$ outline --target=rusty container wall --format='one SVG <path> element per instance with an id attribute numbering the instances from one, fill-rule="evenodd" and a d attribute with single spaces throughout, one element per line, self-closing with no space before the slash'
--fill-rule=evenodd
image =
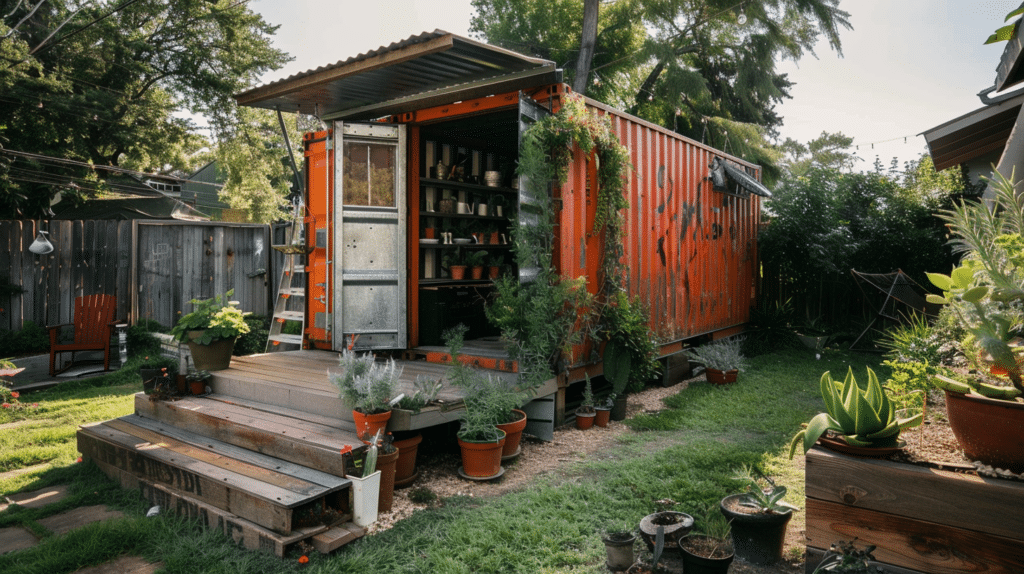
<path id="1" fill-rule="evenodd" d="M 611 118 L 613 130 L 628 150 L 634 167 L 626 189 L 630 208 L 624 211 L 624 283 L 631 297 L 638 295 L 650 313 L 651 326 L 663 348 L 688 338 L 721 331 L 747 323 L 755 295 L 756 239 L 760 210 L 758 196 L 739 197 L 713 191 L 708 176 L 711 159 L 725 154 L 588 99 L 589 108 Z M 597 181 L 594 164 L 577 151 L 566 185 L 560 189 L 559 238 L 556 260 L 563 277 L 588 276 L 591 293 L 598 288 L 603 243 L 590 233 L 597 201 L 596 190 L 590 184 Z M 730 156 L 756 178 L 760 176 L 758 167 Z"/>

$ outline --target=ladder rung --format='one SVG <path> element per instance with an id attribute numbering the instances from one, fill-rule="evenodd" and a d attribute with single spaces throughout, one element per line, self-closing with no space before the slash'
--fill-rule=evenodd
<path id="1" fill-rule="evenodd" d="M 304 312 L 300 311 L 280 311 L 273 313 L 273 318 L 281 320 L 300 321 L 304 320 Z"/>
<path id="2" fill-rule="evenodd" d="M 302 344 L 302 335 L 294 335 L 278 334 L 276 335 L 271 335 L 267 338 L 272 341 L 277 341 L 283 343 L 288 343 L 300 345 Z"/>
<path id="3" fill-rule="evenodd" d="M 305 288 L 283 288 L 278 292 L 282 295 L 293 296 L 305 296 Z"/>
<path id="4" fill-rule="evenodd" d="M 298 273 L 304 273 L 305 271 L 304 265 L 298 264 L 296 264 L 293 268 L 293 272 Z"/>

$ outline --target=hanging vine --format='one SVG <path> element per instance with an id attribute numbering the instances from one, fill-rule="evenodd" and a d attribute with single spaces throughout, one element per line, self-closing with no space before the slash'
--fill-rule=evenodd
<path id="1" fill-rule="evenodd" d="M 612 130 L 610 120 L 588 110 L 582 97 L 571 94 L 564 97 L 560 111 L 538 121 L 524 133 L 519 160 L 518 174 L 523 182 L 553 182 L 560 186 L 566 183 L 575 146 L 597 161 L 597 211 L 590 234 L 605 236 L 605 251 L 602 260 L 602 297 L 598 300 L 586 290 L 586 277 L 567 279 L 561 278 L 551 263 L 554 240 L 555 209 L 551 200 L 539 202 L 536 220 L 529 225 L 516 224 L 512 229 L 514 255 L 520 269 L 537 269 L 537 275 L 530 283 L 508 278 L 497 281 L 495 302 L 487 308 L 488 318 L 501 329 L 509 345 L 510 358 L 519 362 L 527 385 L 537 388 L 555 372 L 566 370 L 565 358 L 571 355 L 571 348 L 586 337 L 597 338 L 600 331 L 607 331 L 608 325 L 602 325 L 603 308 L 608 305 L 620 305 L 622 245 L 622 210 L 630 207 L 624 192 L 631 163 L 629 154 Z M 627 310 L 643 311 L 626 298 Z M 649 338 L 643 346 L 649 350 L 653 343 Z M 611 338 L 609 331 L 602 335 Z"/>

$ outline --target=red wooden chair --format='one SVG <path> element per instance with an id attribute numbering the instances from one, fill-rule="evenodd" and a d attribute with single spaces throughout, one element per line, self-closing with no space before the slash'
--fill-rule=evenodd
<path id="1" fill-rule="evenodd" d="M 115 320 L 116 310 L 116 297 L 112 295 L 91 295 L 76 298 L 72 323 L 48 327 L 50 339 L 50 361 L 49 372 L 51 376 L 56 375 L 55 360 L 59 353 L 72 352 L 72 362 L 76 351 L 104 351 L 104 370 L 109 370 L 110 358 L 110 342 L 114 326 L 118 321 Z M 72 342 L 61 342 L 61 332 L 63 327 L 73 327 L 74 338 Z"/>

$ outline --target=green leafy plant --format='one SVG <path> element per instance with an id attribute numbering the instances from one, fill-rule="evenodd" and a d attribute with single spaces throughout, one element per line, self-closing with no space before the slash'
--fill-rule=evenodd
<path id="1" fill-rule="evenodd" d="M 414 389 L 412 393 L 405 394 L 396 405 L 397 408 L 418 412 L 424 407 L 434 401 L 444 385 L 442 379 L 433 379 L 424 375 L 417 375 L 414 385 Z"/>
<path id="2" fill-rule="evenodd" d="M 758 470 L 745 467 L 742 475 L 736 478 L 745 482 L 746 490 L 739 499 L 739 505 L 754 509 L 759 513 L 774 514 L 780 514 L 799 509 L 783 500 L 788 490 L 785 486 L 777 485 L 771 477 L 765 475 Z"/>
<path id="3" fill-rule="evenodd" d="M 249 332 L 250 328 L 245 321 L 245 314 L 237 306 L 237 302 L 232 301 L 222 302 L 222 297 L 218 295 L 211 299 L 200 300 L 196 299 L 191 300 L 193 311 L 186 315 L 182 316 L 171 330 L 171 335 L 178 341 L 187 341 L 189 331 L 203 331 L 203 335 L 191 341 L 201 345 L 209 345 L 215 341 L 234 338 Z M 233 295 L 233 288 L 224 294 L 224 299 Z"/>
<path id="4" fill-rule="evenodd" d="M 658 360 L 659 350 L 656 342 L 656 338 L 649 325 L 648 315 L 639 298 L 630 299 L 625 291 L 619 290 L 610 303 L 603 306 L 600 319 L 604 336 L 608 340 L 605 351 L 605 360 L 609 359 L 608 354 L 609 347 L 612 352 L 611 358 L 620 364 L 611 366 L 613 371 L 618 368 L 618 372 L 613 373 L 613 377 L 618 381 L 624 367 L 626 381 L 620 388 L 612 379 L 615 394 L 620 395 L 625 392 L 637 392 L 643 389 L 647 382 L 659 374 L 661 366 Z M 628 359 L 628 364 L 622 363 L 624 354 Z"/>
<path id="5" fill-rule="evenodd" d="M 862 549 L 856 549 L 855 540 L 850 542 L 838 541 L 832 544 L 829 550 L 815 569 L 813 574 L 822 574 L 826 573 L 839 574 L 871 574 L 880 571 L 876 568 L 872 568 L 868 562 L 875 559 L 872 553 L 877 546 L 869 545 Z"/>
<path id="6" fill-rule="evenodd" d="M 867 388 L 862 390 L 857 384 L 851 367 L 842 383 L 833 380 L 828 370 L 820 378 L 820 388 L 827 412 L 818 414 L 800 431 L 793 437 L 790 447 L 790 457 L 794 456 L 797 446 L 802 443 L 805 454 L 822 435 L 831 430 L 841 435 L 847 444 L 854 446 L 873 447 L 891 447 L 897 445 L 899 434 L 902 429 L 920 425 L 923 420 L 921 413 L 909 418 L 898 418 L 895 407 L 873 371 L 867 367 L 868 382 Z"/>
<path id="7" fill-rule="evenodd" d="M 382 363 L 376 362 L 371 352 L 360 355 L 344 348 L 339 358 L 339 373 L 330 375 L 330 380 L 340 390 L 340 396 L 351 409 L 364 414 L 377 414 L 389 411 L 403 368 L 390 359 Z"/>
<path id="8" fill-rule="evenodd" d="M 578 413 L 589 414 L 594 412 L 595 406 L 595 401 L 589 376 L 585 374 L 585 385 L 582 398 L 582 402 L 576 411 Z"/>
<path id="9" fill-rule="evenodd" d="M 693 348 L 687 349 L 687 353 L 690 358 L 710 369 L 726 371 L 735 369 L 742 371 L 747 368 L 747 361 L 742 353 L 742 340 L 738 338 L 725 338 Z"/>
<path id="10" fill-rule="evenodd" d="M 469 251 L 465 258 L 465 265 L 473 267 L 483 266 L 487 256 L 487 252 L 482 250 L 472 250 L 474 251 Z"/>
<path id="11" fill-rule="evenodd" d="M 250 330 L 239 337 L 234 346 L 233 354 L 239 356 L 263 353 L 266 349 L 269 334 L 270 318 L 264 315 L 246 314 L 244 319 Z M 288 321 L 297 327 L 302 324 L 297 321 Z M 282 328 L 282 332 L 288 332 L 288 331 Z M 300 334 L 298 333 L 288 333 L 291 334 Z"/>

